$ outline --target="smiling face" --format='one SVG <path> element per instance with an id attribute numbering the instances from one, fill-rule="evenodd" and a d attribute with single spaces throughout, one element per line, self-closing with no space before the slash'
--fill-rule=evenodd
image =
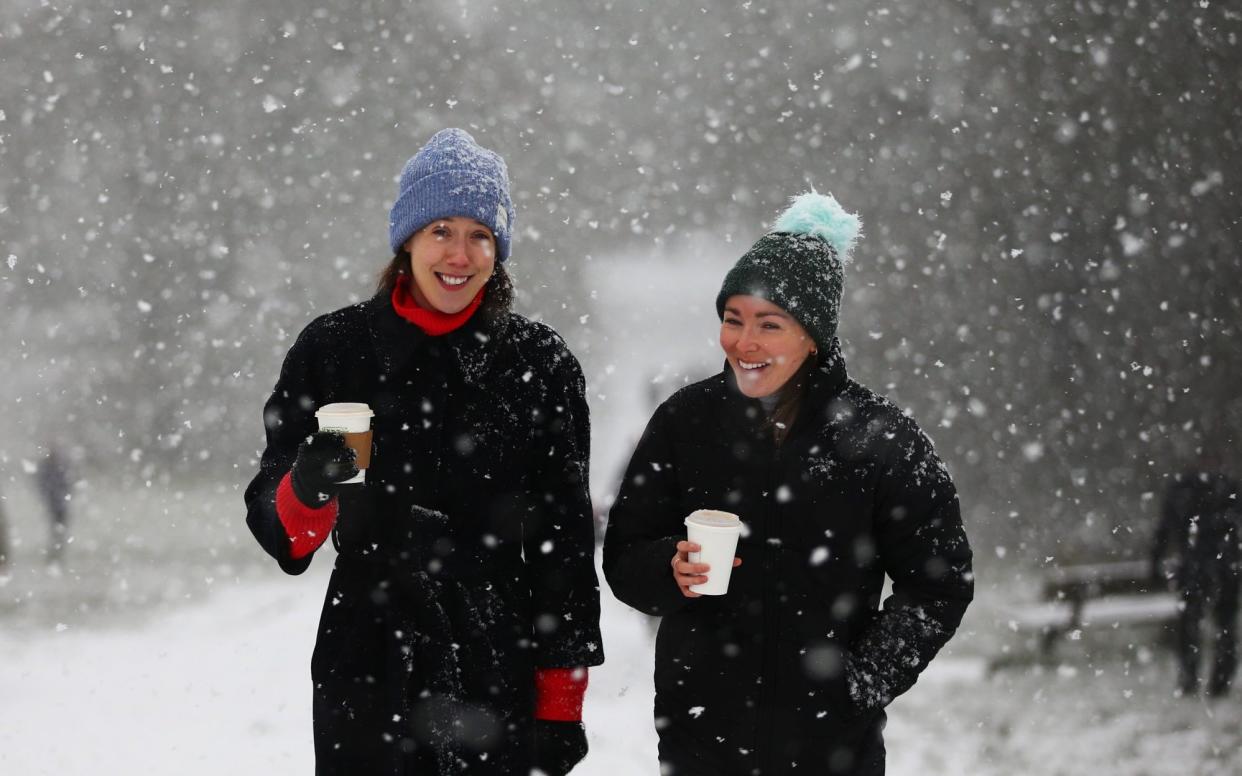
<path id="1" fill-rule="evenodd" d="M 469 305 L 495 271 L 496 242 L 489 228 L 469 218 L 453 217 L 436 220 L 415 232 L 404 246 L 411 256 L 412 287 L 411 292 L 419 306 L 450 314 L 459 312 Z"/>
<path id="2" fill-rule="evenodd" d="M 802 365 L 808 356 L 815 351 L 815 343 L 800 324 L 780 307 L 762 298 L 746 295 L 733 295 L 726 301 L 720 331 L 720 344 L 737 379 L 737 383 L 743 394 L 751 398 L 762 398 L 776 393 Z"/>

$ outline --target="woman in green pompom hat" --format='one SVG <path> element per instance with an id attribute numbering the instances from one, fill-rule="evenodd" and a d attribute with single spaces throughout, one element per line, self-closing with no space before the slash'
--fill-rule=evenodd
<path id="1" fill-rule="evenodd" d="M 608 522 L 602 567 L 616 597 L 635 608 L 662 619 L 655 647 L 655 713 L 662 772 L 685 776 L 836 774 L 875 776 L 884 772 L 884 707 L 909 687 L 954 632 L 973 595 L 972 559 L 953 482 L 927 436 L 898 407 L 849 378 L 836 334 L 846 265 L 862 224 L 829 195 L 801 194 L 727 274 L 717 299 L 725 364 L 722 373 L 678 391 L 656 410 L 630 462 Z M 734 512 L 744 524 L 726 594 L 706 596 L 692 590 L 722 571 L 689 559 L 701 547 L 685 540 L 687 514 L 703 508 Z M 894 581 L 893 592 L 879 607 L 885 574 Z"/>

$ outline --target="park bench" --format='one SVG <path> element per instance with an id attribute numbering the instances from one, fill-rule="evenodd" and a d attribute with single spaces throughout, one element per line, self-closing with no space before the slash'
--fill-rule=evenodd
<path id="1" fill-rule="evenodd" d="M 1128 626 L 1164 625 L 1175 621 L 1178 610 L 1177 596 L 1151 577 L 1149 564 L 1142 561 L 1111 562 L 1051 567 L 1042 573 L 1040 584 L 1040 601 L 1014 607 L 1006 613 L 1008 628 L 1015 632 L 1034 635 L 1038 641 L 1038 657 L 1046 662 L 1051 660 L 1058 642 L 1065 636 L 1076 640 L 1092 629 Z M 1013 661 L 1013 655 L 994 661 L 994 666 Z"/>

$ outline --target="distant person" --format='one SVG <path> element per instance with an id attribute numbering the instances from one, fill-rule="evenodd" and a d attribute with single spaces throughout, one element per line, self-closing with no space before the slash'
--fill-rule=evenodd
<path id="1" fill-rule="evenodd" d="M 47 557 L 48 563 L 57 564 L 62 560 L 66 550 L 68 538 L 70 478 L 67 464 L 63 455 L 56 446 L 51 446 L 39 465 L 36 474 L 38 490 L 47 510 L 50 526 L 50 533 Z"/>
<path id="2" fill-rule="evenodd" d="M 506 266 L 515 225 L 506 164 L 462 129 L 446 129 L 438 133 L 405 164 L 390 214 L 389 255 L 373 298 L 317 317 L 295 339 L 263 413 L 268 441 L 257 474 L 245 493 L 249 527 L 264 549 L 290 574 L 302 574 L 329 536 L 336 551 L 311 665 L 317 776 L 489 775 L 568 774 L 588 751 L 581 714 L 588 667 L 603 662 L 588 476 L 589 426 L 584 380 L 579 363 L 555 330 L 512 312 L 513 288 Z M 316 409 L 337 402 L 366 403 L 373 412 L 373 445 L 364 483 L 345 484 L 359 473 L 357 454 L 341 434 L 317 430 Z"/>
<path id="3" fill-rule="evenodd" d="M 822 775 L 878 776 L 885 770 L 884 707 L 907 690 L 954 633 L 973 595 L 972 554 L 962 524 L 956 488 L 928 438 L 902 410 L 851 379 L 836 335 L 845 266 L 861 223 L 829 196 L 805 193 L 727 274 L 717 298 L 724 371 L 679 390 L 658 407 L 640 440 L 609 516 L 603 559 L 604 574 L 618 599 L 641 611 L 662 617 L 657 636 L 654 675 L 661 772 L 677 776 Z M 703 508 L 736 513 L 745 523 L 726 594 L 703 597 L 690 587 L 706 583 L 717 570 L 687 557 L 702 548 L 686 539 L 686 515 Z M 879 608 L 886 573 L 894 581 L 892 593 Z"/>
<path id="4" fill-rule="evenodd" d="M 1199 665 L 1202 651 L 1201 622 L 1205 613 L 1210 615 L 1209 635 L 1213 658 L 1206 690 L 1210 696 L 1219 697 L 1229 693 L 1237 666 L 1237 623 L 1240 587 L 1239 519 L 1242 514 L 1238 482 L 1220 472 L 1215 456 L 1202 455 L 1196 467 L 1176 475 L 1168 486 L 1154 542 L 1152 556 L 1152 575 L 1172 579 L 1181 598 L 1177 636 L 1178 679 L 1180 692 L 1188 696 L 1197 694 L 1200 686 Z"/>

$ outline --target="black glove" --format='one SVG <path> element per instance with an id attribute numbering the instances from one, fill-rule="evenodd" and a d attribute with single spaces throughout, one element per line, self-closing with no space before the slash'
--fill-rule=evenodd
<path id="1" fill-rule="evenodd" d="M 340 483 L 358 475 L 355 450 L 346 446 L 343 434 L 323 431 L 312 434 L 300 446 L 291 473 L 291 484 L 295 495 L 304 505 L 314 508 L 320 507 L 338 493 Z"/>
<path id="2" fill-rule="evenodd" d="M 588 750 L 585 728 L 582 722 L 535 720 L 535 767 L 548 776 L 566 776 L 585 756 Z"/>

